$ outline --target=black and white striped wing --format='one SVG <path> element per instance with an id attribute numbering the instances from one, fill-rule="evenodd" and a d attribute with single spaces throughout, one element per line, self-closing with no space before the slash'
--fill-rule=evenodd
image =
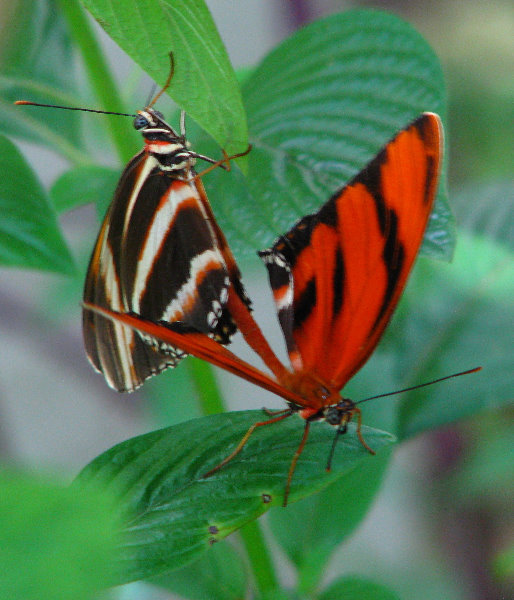
<path id="1" fill-rule="evenodd" d="M 207 334 L 222 343 L 228 343 L 235 326 L 225 306 L 232 277 L 239 277 L 228 268 L 218 241 L 218 232 L 212 225 L 210 209 L 201 184 L 177 178 L 176 173 L 163 171 L 154 157 L 143 152 L 133 158 L 123 173 L 111 205 L 102 225 L 90 262 L 84 290 L 84 301 L 121 312 L 134 312 L 149 320 L 173 323 Z M 109 385 L 119 391 L 132 391 L 141 385 L 145 379 L 177 364 L 184 354 L 181 350 L 163 344 L 89 311 L 83 311 L 83 334 L 88 358 L 96 370 L 103 373 Z"/>

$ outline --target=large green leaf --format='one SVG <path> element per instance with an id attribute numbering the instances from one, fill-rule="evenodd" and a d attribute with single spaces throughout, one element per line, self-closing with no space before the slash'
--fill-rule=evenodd
<path id="1" fill-rule="evenodd" d="M 69 273 L 74 273 L 73 260 L 59 229 L 55 212 L 38 180 L 16 147 L 8 140 L 0 136 L 0 172 L 5 174 L 0 180 L 0 264 L 7 266 L 14 266 Z"/>
<path id="2" fill-rule="evenodd" d="M 298 568 L 301 590 L 308 593 L 317 587 L 321 578 L 324 574 L 328 560 L 339 544 L 354 531 L 366 514 L 380 487 L 385 470 L 389 462 L 389 454 L 384 452 L 380 456 L 361 464 L 354 470 L 318 494 L 303 499 L 284 511 L 277 509 L 272 510 L 270 514 L 270 526 L 277 540 Z"/>
<path id="3" fill-rule="evenodd" d="M 223 177 L 223 173 L 214 173 L 206 178 L 206 185 L 218 216 L 231 241 L 241 248 L 268 246 L 275 237 L 288 229 L 299 217 L 316 210 L 342 185 L 363 168 L 385 143 L 423 111 L 433 111 L 445 116 L 445 89 L 440 65 L 431 48 L 411 26 L 393 15 L 377 11 L 349 11 L 314 22 L 293 35 L 269 54 L 244 85 L 244 97 L 253 149 L 249 156 L 249 188 L 245 191 L 237 177 Z M 445 170 L 444 166 L 437 204 L 426 237 L 425 249 L 432 255 L 450 257 L 453 246 L 450 215 L 445 196 Z"/>
<path id="4" fill-rule="evenodd" d="M 299 419 L 293 418 L 256 431 L 240 454 L 222 469 L 207 479 L 202 475 L 221 462 L 238 443 L 249 426 L 264 417 L 261 411 L 246 411 L 204 417 L 134 438 L 116 446 L 100 456 L 84 469 L 78 480 L 100 482 L 120 493 L 120 511 L 132 515 L 124 531 L 127 541 L 122 550 L 119 581 L 127 581 L 156 575 L 161 572 L 177 568 L 190 561 L 214 542 L 221 539 L 282 501 L 289 465 L 301 439 L 303 427 Z M 291 489 L 290 503 L 320 490 L 354 468 L 363 460 L 374 460 L 359 443 L 353 424 L 340 442 L 334 460 L 332 472 L 326 473 L 324 468 L 334 433 L 333 427 L 321 423 L 314 424 L 306 447 L 298 462 Z M 394 440 L 388 433 L 363 427 L 363 436 L 376 451 Z"/>
<path id="5" fill-rule="evenodd" d="M 211 16 L 203 0 L 190 0 L 184 3 L 173 0 L 127 0 L 113 3 L 109 0 L 81 0 L 86 7 L 115 41 L 146 71 L 162 86 L 165 81 L 170 69 L 169 54 L 172 50 L 175 58 L 175 72 L 169 92 L 173 99 L 230 153 L 244 150 L 247 144 L 247 125 L 238 84 L 227 54 Z"/>
<path id="6" fill-rule="evenodd" d="M 115 533 L 117 525 L 112 513 L 112 498 L 92 489 L 79 488 L 75 489 L 64 488 L 56 483 L 19 474 L 2 472 L 0 479 L 0 596 L 10 600 L 90 600 L 95 592 L 111 584 L 112 559 L 118 539 Z"/>

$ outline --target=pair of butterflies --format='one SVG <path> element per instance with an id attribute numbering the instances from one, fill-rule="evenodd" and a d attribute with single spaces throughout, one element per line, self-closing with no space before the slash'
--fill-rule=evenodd
<path id="1" fill-rule="evenodd" d="M 442 153 L 442 128 L 438 115 L 425 112 L 388 142 L 369 164 L 313 214 L 304 217 L 268 249 L 259 252 L 267 270 L 292 367 L 285 367 L 276 357 L 253 318 L 237 264 L 211 210 L 201 181 L 194 169 L 196 159 L 208 159 L 191 151 L 185 137 L 183 120 L 178 134 L 151 105 L 138 113 L 133 124 L 144 137 L 144 148 L 126 166 L 100 231 L 89 265 L 84 292 L 83 332 L 87 354 L 94 368 L 104 375 L 109 385 L 119 391 L 133 391 L 151 376 L 177 364 L 189 352 L 283 397 L 289 407 L 252 426 L 235 450 L 209 474 L 224 465 L 240 451 L 256 427 L 282 420 L 297 412 L 305 421 L 304 435 L 291 464 L 284 497 L 286 504 L 295 464 L 305 444 L 311 422 L 324 419 L 343 434 L 354 415 L 358 420 L 357 432 L 363 445 L 370 451 L 360 432 L 360 410 L 351 400 L 340 396 L 341 389 L 369 357 L 380 339 L 402 293 L 422 241 L 436 193 Z M 238 328 L 274 375 L 256 369 L 225 348 Z"/>

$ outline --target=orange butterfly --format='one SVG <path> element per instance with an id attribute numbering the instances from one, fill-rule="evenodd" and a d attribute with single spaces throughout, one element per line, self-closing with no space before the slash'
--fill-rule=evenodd
<path id="1" fill-rule="evenodd" d="M 338 433 L 344 433 L 352 417 L 357 417 L 357 433 L 363 446 L 373 453 L 361 435 L 361 411 L 352 400 L 340 396 L 341 389 L 369 357 L 380 339 L 401 295 L 421 244 L 436 193 L 442 154 L 442 127 L 439 117 L 432 113 L 424 113 L 387 143 L 368 165 L 324 204 L 319 211 L 300 220 L 270 248 L 259 253 L 267 267 L 280 323 L 286 342 L 292 369 L 288 369 L 276 357 L 237 290 L 230 285 L 226 308 L 248 343 L 261 357 L 275 377 L 270 376 L 242 360 L 208 336 L 180 323 L 151 322 L 137 315 L 117 312 L 86 303 L 85 308 L 122 323 L 146 336 L 150 336 L 218 366 L 284 398 L 289 407 L 253 425 L 232 453 L 206 475 L 212 474 L 238 454 L 256 428 L 279 421 L 297 413 L 305 419 L 304 433 L 290 466 L 284 496 L 286 506 L 295 466 L 307 440 L 311 421 L 323 420 L 336 427 Z"/>

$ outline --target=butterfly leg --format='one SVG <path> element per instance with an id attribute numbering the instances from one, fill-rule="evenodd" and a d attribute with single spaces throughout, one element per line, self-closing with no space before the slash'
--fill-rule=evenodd
<path id="1" fill-rule="evenodd" d="M 357 415 L 357 433 L 359 440 L 363 446 L 367 449 L 370 454 L 374 455 L 376 454 L 374 450 L 366 443 L 362 435 L 361 431 L 362 419 L 362 415 L 360 410 L 356 408 L 354 409 Z"/>
<path id="2" fill-rule="evenodd" d="M 331 466 L 337 442 L 340 436 L 347 432 L 347 427 L 348 423 L 347 421 L 338 427 L 334 436 L 326 467 L 326 471 L 329 472 L 331 471 Z"/>
<path id="3" fill-rule="evenodd" d="M 297 462 L 305 446 L 308 436 L 310 425 L 310 421 L 306 420 L 303 435 L 300 444 L 297 449 L 295 453 L 291 462 L 286 483 L 285 491 L 284 492 L 283 507 L 286 507 L 290 490 L 292 478 L 296 467 Z"/>
<path id="4" fill-rule="evenodd" d="M 331 470 L 331 466 L 337 442 L 341 435 L 343 435 L 347 432 L 348 424 L 349 420 L 347 420 L 338 427 L 333 440 L 326 467 L 326 471 L 328 472 Z M 361 411 L 357 408 L 354 407 L 352 410 L 352 415 L 355 414 L 357 415 L 357 435 L 361 444 L 373 455 L 377 453 L 367 444 L 363 437 L 361 432 L 362 418 Z"/>
<path id="5" fill-rule="evenodd" d="M 254 423 L 248 430 L 232 453 L 227 456 L 224 460 L 212 469 L 205 473 L 202 477 L 204 478 L 209 477 L 233 459 L 241 451 L 256 428 L 262 426 L 271 424 L 282 420 L 292 415 L 294 410 L 288 409 L 285 411 L 281 411 L 281 414 L 265 421 Z"/>
<path id="6" fill-rule="evenodd" d="M 218 167 L 225 169 L 226 171 L 230 171 L 231 169 L 230 161 L 237 158 L 242 157 L 248 154 L 252 150 L 252 145 L 249 143 L 247 149 L 243 152 L 238 153 L 230 156 L 227 154 L 225 150 L 221 150 L 224 156 L 223 159 L 217 160 L 211 158 L 197 153 L 192 153 L 192 156 L 206 161 L 212 163 L 209 167 L 207 167 L 202 171 L 194 176 L 193 179 L 194 180 L 202 177 L 209 172 Z"/>
<path id="7" fill-rule="evenodd" d="M 281 414 L 286 414 L 291 412 L 291 409 L 274 410 L 263 407 L 262 410 L 264 413 L 270 416 L 277 416 Z"/>

